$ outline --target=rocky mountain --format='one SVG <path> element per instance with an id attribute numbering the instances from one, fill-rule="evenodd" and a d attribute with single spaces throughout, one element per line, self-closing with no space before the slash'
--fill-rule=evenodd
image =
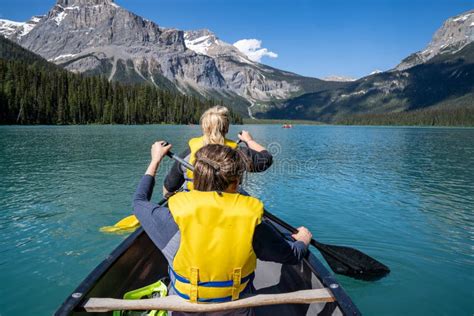
<path id="1" fill-rule="evenodd" d="M 377 72 L 339 88 L 302 95 L 288 100 L 267 111 L 256 115 L 263 118 L 280 118 L 309 119 L 332 122 L 347 118 L 353 115 L 366 114 L 376 114 L 406 112 L 431 108 L 463 107 L 474 108 L 474 11 L 470 11 L 455 17 L 448 19 L 436 33 L 433 40 L 423 52 L 415 54 L 405 60 L 395 69 L 385 72 Z"/>
<path id="2" fill-rule="evenodd" d="M 339 85 L 312 78 L 308 78 L 269 67 L 251 60 L 232 45 L 224 42 L 209 30 L 185 31 L 160 27 L 155 23 L 134 14 L 117 5 L 111 0 L 58 0 L 54 7 L 42 18 L 34 18 L 26 24 L 2 20 L 0 33 L 24 47 L 69 70 L 90 75 L 102 74 L 113 80 L 127 83 L 148 82 L 154 85 L 178 90 L 187 94 L 195 94 L 224 100 L 233 105 L 241 113 L 247 114 L 247 107 L 257 104 L 286 99 L 307 92 L 317 91 Z"/>
<path id="3" fill-rule="evenodd" d="M 18 40 L 22 37 L 29 33 L 40 21 L 45 16 L 33 16 L 29 21 L 25 22 L 17 22 L 8 20 L 0 19 L 0 34 L 10 39 Z"/>
<path id="4" fill-rule="evenodd" d="M 46 15 L 33 18 L 24 24 L 0 19 L 0 33 L 24 47 L 71 71 L 91 75 L 102 75 L 113 81 L 128 83 L 148 82 L 153 85 L 187 94 L 223 100 L 240 113 L 252 117 L 313 119 L 327 121 L 333 121 L 349 115 L 364 113 L 385 113 L 400 112 L 449 104 L 466 104 L 473 89 L 472 53 L 474 37 L 474 9 L 448 19 L 434 35 L 427 48 L 406 58 L 395 68 L 386 72 L 375 71 L 366 77 L 353 81 L 340 76 L 334 76 L 325 80 L 310 78 L 273 68 L 252 60 L 233 45 L 223 41 L 209 30 L 196 30 L 184 31 L 162 27 L 119 6 L 111 0 L 59 0 Z"/>
<path id="5" fill-rule="evenodd" d="M 358 80 L 351 77 L 346 76 L 332 75 L 333 76 L 328 76 L 323 78 L 323 80 L 328 81 L 345 82 L 350 82 Z"/>
<path id="6" fill-rule="evenodd" d="M 441 28 L 437 30 L 428 46 L 423 50 L 413 54 L 404 59 L 394 70 L 404 70 L 423 63 L 440 54 L 453 54 L 459 51 L 474 40 L 474 10 L 469 11 L 456 16 L 452 17 L 445 21 Z"/>

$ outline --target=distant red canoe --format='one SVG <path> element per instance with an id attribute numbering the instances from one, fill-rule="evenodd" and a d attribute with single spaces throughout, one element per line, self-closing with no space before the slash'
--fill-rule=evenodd
<path id="1" fill-rule="evenodd" d="M 281 127 L 284 128 L 293 128 L 292 124 L 285 124 Z"/>

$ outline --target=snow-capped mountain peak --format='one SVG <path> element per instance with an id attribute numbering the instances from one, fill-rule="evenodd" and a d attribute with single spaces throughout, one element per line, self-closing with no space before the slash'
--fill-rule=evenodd
<path id="1" fill-rule="evenodd" d="M 425 62 L 440 54 L 453 54 L 459 51 L 474 40 L 474 9 L 448 19 L 447 19 L 441 27 L 437 30 L 428 46 L 423 50 L 411 55 L 402 61 L 396 68 L 396 70 L 404 70 Z"/>
<path id="2" fill-rule="evenodd" d="M 226 56 L 230 56 L 239 59 L 240 62 L 248 63 L 254 65 L 255 63 L 249 59 L 246 55 L 241 52 L 234 46 L 230 44 L 219 39 L 215 34 L 210 31 L 206 29 L 201 30 L 187 31 L 184 34 L 185 44 L 187 48 L 192 50 L 199 54 L 206 55 L 211 57 Z"/>
<path id="3" fill-rule="evenodd" d="M 0 34 L 10 39 L 19 39 L 24 36 L 28 34 L 41 20 L 45 16 L 33 16 L 29 21 L 25 22 L 18 22 L 4 19 L 0 19 Z"/>
<path id="4" fill-rule="evenodd" d="M 26 24 L 27 23 L 22 22 L 18 22 L 4 19 L 0 19 L 0 33 L 4 35 L 4 36 L 8 38 L 11 36 Z"/>
<path id="5" fill-rule="evenodd" d="M 469 12 L 459 15 L 453 18 L 452 19 L 453 22 L 463 22 L 470 18 L 473 14 L 474 16 L 474 11 L 469 11 Z"/>

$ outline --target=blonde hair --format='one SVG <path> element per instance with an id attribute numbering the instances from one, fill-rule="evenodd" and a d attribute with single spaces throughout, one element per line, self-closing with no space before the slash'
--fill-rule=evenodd
<path id="1" fill-rule="evenodd" d="M 228 132 L 230 123 L 229 111 L 226 107 L 222 106 L 215 106 L 210 108 L 203 113 L 200 119 L 201 126 L 203 135 L 204 145 L 211 144 L 217 144 L 224 145 L 225 141 L 225 136 Z"/>

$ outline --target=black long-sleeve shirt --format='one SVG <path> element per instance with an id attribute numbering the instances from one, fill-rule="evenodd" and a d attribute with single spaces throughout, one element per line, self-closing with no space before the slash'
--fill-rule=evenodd
<path id="1" fill-rule="evenodd" d="M 273 158 L 271 154 L 266 150 L 259 152 L 254 150 L 247 147 L 237 147 L 241 152 L 250 159 L 249 169 L 248 172 L 262 172 L 266 170 L 271 166 L 273 162 Z M 184 170 L 182 166 L 177 162 L 175 162 L 172 167 L 165 179 L 164 186 L 168 192 L 175 192 L 181 188 L 185 181 L 184 174 L 183 175 Z M 184 159 L 189 156 L 191 152 L 190 148 L 189 148 L 178 155 Z"/>

